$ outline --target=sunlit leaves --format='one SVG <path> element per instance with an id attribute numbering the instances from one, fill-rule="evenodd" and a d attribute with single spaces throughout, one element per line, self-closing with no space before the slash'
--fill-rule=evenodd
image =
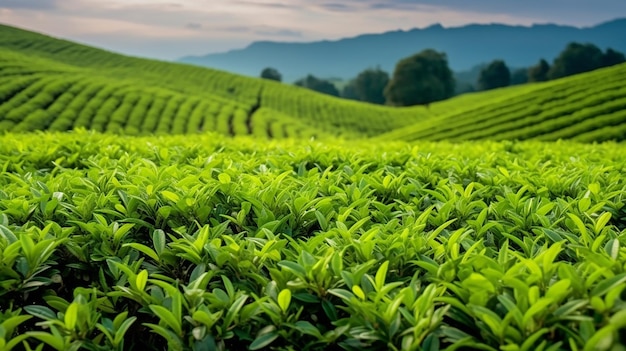
<path id="1" fill-rule="evenodd" d="M 0 316 L 0 344 L 16 349 L 25 341 L 34 349 L 44 346 L 59 349 L 82 347 L 94 350 L 124 350 L 149 345 L 185 350 L 325 348 L 433 350 L 458 347 L 490 350 L 583 349 L 593 341 L 609 348 L 621 342 L 624 295 L 625 226 L 623 170 L 625 157 L 621 148 L 606 146 L 515 144 L 516 154 L 508 153 L 509 144 L 425 144 L 413 147 L 401 144 L 286 142 L 269 144 L 247 139 L 223 139 L 219 137 L 131 139 L 78 132 L 64 135 L 41 134 L 35 138 L 54 152 L 41 155 L 31 149 L 35 136 L 3 136 L 0 145 L 0 163 L 11 163 L 0 175 L 0 302 L 14 311 Z M 74 170 L 50 163 L 74 153 L 82 163 Z"/>

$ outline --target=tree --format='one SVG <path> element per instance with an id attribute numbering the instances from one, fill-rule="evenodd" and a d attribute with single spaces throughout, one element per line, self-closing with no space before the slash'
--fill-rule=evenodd
<path id="1" fill-rule="evenodd" d="M 486 67 L 481 71 L 478 81 L 478 86 L 480 90 L 489 90 L 509 86 L 511 82 L 511 74 L 509 69 L 503 60 L 495 60 Z"/>
<path id="2" fill-rule="evenodd" d="M 451 97 L 454 93 L 455 87 L 455 83 L 452 72 L 449 68 L 446 54 L 437 52 L 433 50 L 429 49 L 409 57 L 403 59 L 398 62 L 395 68 L 393 76 L 384 90 L 384 94 L 387 104 L 397 106 L 408 106 L 426 104 Z"/>
<path id="3" fill-rule="evenodd" d="M 335 86 L 335 85 L 328 81 L 321 79 L 309 74 L 308 76 L 299 80 L 294 83 L 295 85 L 303 87 L 322 93 L 334 96 L 339 96 L 339 92 Z"/>
<path id="4" fill-rule="evenodd" d="M 282 76 L 279 71 L 273 68 L 269 67 L 266 68 L 261 71 L 261 78 L 272 80 L 280 82 L 282 81 Z"/>
<path id="5" fill-rule="evenodd" d="M 538 64 L 533 66 L 528 69 L 528 82 L 543 82 L 548 80 L 548 74 L 550 70 L 550 65 L 545 59 L 541 59 Z"/>
<path id="6" fill-rule="evenodd" d="M 620 52 L 614 50 L 610 48 L 608 48 L 604 54 L 602 60 L 602 67 L 608 67 L 612 66 L 626 62 L 626 58 L 624 54 Z"/>
<path id="7" fill-rule="evenodd" d="M 376 104 L 384 104 L 385 102 L 384 90 L 389 81 L 389 77 L 388 73 L 383 71 L 379 68 L 374 69 L 367 69 L 359 74 L 354 81 L 354 86 L 355 92 L 359 100 Z"/>
<path id="8" fill-rule="evenodd" d="M 603 53 L 597 46 L 590 44 L 570 43 L 560 54 L 555 60 L 548 74 L 549 79 L 556 79 L 594 70 L 602 67 Z"/>
<path id="9" fill-rule="evenodd" d="M 529 80 L 528 72 L 529 70 L 525 68 L 520 68 L 522 69 L 517 69 L 512 72 L 511 75 L 511 79 L 510 84 L 513 85 L 519 85 L 527 83 Z"/>
<path id="10" fill-rule="evenodd" d="M 455 87 L 455 91 L 454 95 L 459 95 L 467 93 L 471 93 L 476 91 L 474 84 L 467 82 L 463 81 L 461 82 L 457 81 Z"/>
<path id="11" fill-rule="evenodd" d="M 343 98 L 353 100 L 359 100 L 359 96 L 357 94 L 355 84 L 355 80 L 352 80 L 345 84 L 341 92 L 340 96 Z"/>

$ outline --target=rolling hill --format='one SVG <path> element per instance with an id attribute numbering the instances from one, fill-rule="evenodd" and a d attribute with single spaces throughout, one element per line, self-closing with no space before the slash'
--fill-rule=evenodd
<path id="1" fill-rule="evenodd" d="M 468 94 L 424 107 L 392 108 L 339 99 L 292 86 L 189 65 L 133 58 L 11 27 L 0 26 L 0 131 L 23 132 L 38 130 L 60 131 L 83 128 L 104 132 L 131 134 L 186 134 L 216 131 L 228 135 L 253 135 L 265 138 L 300 137 L 364 138 L 375 137 L 379 140 L 408 140 L 538 139 L 542 140 L 573 139 L 584 141 L 625 140 L 626 114 L 626 90 L 621 86 L 626 77 L 626 64 L 547 83 L 532 84 L 480 93 Z"/>
<path id="2" fill-rule="evenodd" d="M 625 184 L 626 148 L 617 143 L 464 141 L 460 139 L 567 138 L 591 141 L 623 139 L 626 122 L 626 64 L 557 81 L 466 95 L 424 107 L 397 109 L 340 100 L 295 87 L 192 66 L 131 58 L 7 27 L 0 29 L 0 350 L 300 350 L 305 351 L 448 350 L 622 350 L 626 342 L 626 223 Z"/>
<path id="3" fill-rule="evenodd" d="M 626 88 L 623 83 L 626 79 L 626 64 L 625 64 L 550 82 L 503 89 L 492 92 L 492 98 L 487 98 L 487 93 L 473 94 L 478 96 L 485 95 L 484 102 L 464 105 L 458 104 L 458 108 L 445 109 L 429 120 L 390 132 L 378 137 L 384 140 L 477 140 L 481 139 L 500 140 L 522 140 L 533 139 L 545 141 L 563 139 L 572 139 L 585 142 L 626 139 Z M 442 106 L 448 106 L 462 99 L 453 99 Z"/>
<path id="4" fill-rule="evenodd" d="M 99 121 L 92 128 L 101 131 L 118 131 L 146 133 L 162 132 L 187 133 L 215 130 L 228 134 L 253 134 L 271 137 L 327 134 L 334 136 L 371 136 L 410 124 L 428 115 L 424 108 L 397 110 L 353 102 L 315 93 L 305 89 L 194 66 L 129 57 L 7 26 L 0 26 L 0 57 L 3 62 L 0 71 L 1 87 L 0 130 L 18 130 L 47 129 L 63 110 L 66 114 L 65 122 L 55 124 L 60 129 L 90 125 L 93 120 Z M 76 96 L 79 91 L 84 103 L 73 101 Z M 72 109 L 65 109 L 64 102 L 74 102 Z M 38 125 L 26 122 L 38 119 Z M 110 122 L 115 113 L 117 123 Z M 54 102 L 59 108 L 49 109 Z M 145 115 L 147 121 L 139 121 Z"/>
<path id="5" fill-rule="evenodd" d="M 180 62 L 189 63 L 221 69 L 251 76 L 258 76 L 264 67 L 274 67 L 282 73 L 285 80 L 291 82 L 310 74 L 323 77 L 337 77 L 345 80 L 354 78 L 361 70 L 379 65 L 383 69 L 391 73 L 399 60 L 424 49 L 431 48 L 447 53 L 451 68 L 458 72 L 467 71 L 478 65 L 490 62 L 495 59 L 504 59 L 510 67 L 527 67 L 537 63 L 541 58 L 552 60 L 570 41 L 589 42 L 603 48 L 611 47 L 622 52 L 626 51 L 626 19 L 619 19 L 587 28 L 542 24 L 527 27 L 496 24 L 474 25 L 447 28 L 437 25 L 426 28 L 365 35 L 333 41 L 324 41 L 304 43 L 256 42 L 242 49 L 202 56 L 181 57 Z"/>

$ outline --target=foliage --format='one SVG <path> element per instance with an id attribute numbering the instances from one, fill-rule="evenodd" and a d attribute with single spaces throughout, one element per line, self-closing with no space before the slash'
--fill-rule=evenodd
<path id="1" fill-rule="evenodd" d="M 357 94 L 355 84 L 355 79 L 348 81 L 343 87 L 340 94 L 341 97 L 346 99 L 355 100 L 359 100 L 359 96 Z"/>
<path id="2" fill-rule="evenodd" d="M 0 25 L 0 103 L 0 131 L 27 131 L 47 129 L 62 131 L 82 127 L 102 131 L 135 135 L 143 135 L 165 133 L 184 134 L 217 131 L 227 134 L 251 134 L 263 137 L 308 135 L 313 136 L 371 136 L 416 122 L 429 112 L 419 108 L 412 111 L 399 111 L 381 106 L 373 106 L 335 98 L 264 79 L 246 77 L 195 66 L 129 57 L 13 28 Z M 9 119 L 7 111 L 12 111 Z M 242 113 L 248 115 L 242 119 Z"/>
<path id="3" fill-rule="evenodd" d="M 555 60 L 548 75 L 551 79 L 555 79 L 565 77 L 572 75 L 591 71 L 599 68 L 608 67 L 625 62 L 626 60 L 623 53 L 618 52 L 612 49 L 608 49 L 604 54 L 597 46 L 590 44 L 570 43 L 566 48 Z"/>
<path id="4" fill-rule="evenodd" d="M 602 62 L 603 54 L 601 50 L 597 46 L 590 44 L 570 43 L 555 60 L 548 75 L 550 79 L 555 79 L 585 72 L 591 71 L 600 67 Z"/>
<path id="5" fill-rule="evenodd" d="M 396 106 L 407 106 L 427 104 L 445 99 L 451 97 L 454 93 L 454 79 L 451 71 L 448 66 L 448 62 L 445 53 L 440 53 L 433 50 L 426 50 L 404 59 L 400 60 L 396 66 L 393 76 L 385 89 L 384 93 L 388 104 Z"/>
<path id="6" fill-rule="evenodd" d="M 518 85 L 525 84 L 529 82 L 529 69 L 523 68 L 519 68 L 521 69 L 516 69 L 511 72 L 511 76 L 510 85 Z"/>
<path id="7" fill-rule="evenodd" d="M 608 67 L 620 64 L 626 62 L 626 56 L 622 53 L 614 50 L 610 48 L 608 48 L 604 54 L 602 60 L 602 64 L 601 62 L 602 67 Z"/>
<path id="8" fill-rule="evenodd" d="M 604 141 L 611 140 L 621 141 L 626 140 L 626 89 L 623 83 L 626 78 L 626 65 L 617 66 L 545 83 L 514 87 L 457 97 L 441 104 L 431 105 L 431 111 L 435 116 L 424 122 L 401 128 L 379 136 L 378 140 L 518 140 L 534 139 L 548 141 L 563 139 L 571 139 L 582 142 Z"/>
<path id="9" fill-rule="evenodd" d="M 405 140 L 451 138 L 455 139 L 502 138 L 554 140 L 560 138 L 576 138 L 581 141 L 622 140 L 625 134 L 623 124 L 623 97 L 625 93 L 616 82 L 624 77 L 625 65 L 558 81 L 461 96 L 427 105 L 400 109 L 339 99 L 267 80 L 249 78 L 192 66 L 128 57 L 0 25 L 0 133 L 42 130 L 63 131 L 85 128 L 103 132 L 130 135 L 197 134 L 212 131 L 228 135 L 253 135 L 260 138 L 347 138 L 377 137 Z"/>
<path id="10" fill-rule="evenodd" d="M 488 90 L 510 86 L 511 82 L 511 73 L 506 63 L 502 60 L 495 60 L 486 67 L 481 71 L 477 84 L 481 90 Z"/>
<path id="11" fill-rule="evenodd" d="M 282 81 L 282 76 L 279 71 L 274 68 L 269 67 L 262 70 L 260 77 L 265 79 L 272 80 L 280 82 Z"/>
<path id="12" fill-rule="evenodd" d="M 321 79 L 309 74 L 307 77 L 300 79 L 294 83 L 297 86 L 304 87 L 321 93 L 333 96 L 339 96 L 339 92 L 333 83 L 329 81 Z"/>
<path id="13" fill-rule="evenodd" d="M 454 350 L 458 349 L 507 350 L 612 350 L 624 343 L 626 297 L 625 186 L 622 180 L 626 157 L 624 149 L 614 144 L 584 145 L 569 143 L 403 143 L 339 142 L 332 144 L 294 140 L 268 142 L 210 134 L 205 136 L 127 137 L 79 132 L 68 134 L 7 135 L 0 137 L 0 337 L 1 349 L 102 350 L 328 350 Z"/>
<path id="14" fill-rule="evenodd" d="M 389 74 L 379 68 L 374 69 L 368 69 L 360 73 L 354 80 L 354 86 L 355 92 L 359 100 L 370 103 L 384 105 L 385 101 L 384 90 L 389 82 Z"/>
<path id="15" fill-rule="evenodd" d="M 212 131 L 228 135 L 253 135 L 260 138 L 353 138 L 374 137 L 390 140 L 443 139 L 463 140 L 472 139 L 532 139 L 553 140 L 574 138 L 580 141 L 624 140 L 624 104 L 626 93 L 619 81 L 625 78 L 626 66 L 622 64 L 615 67 L 551 82 L 509 88 L 474 94 L 469 94 L 430 104 L 426 107 L 394 108 L 338 99 L 266 80 L 243 77 L 198 67 L 128 57 L 7 27 L 0 27 L 0 133 L 41 130 L 64 131 L 84 128 L 109 133 L 133 135 L 200 134 Z"/>
<path id="16" fill-rule="evenodd" d="M 541 59 L 536 65 L 529 68 L 528 73 L 529 82 L 544 82 L 548 80 L 548 74 L 550 70 L 550 65 L 545 59 Z"/>

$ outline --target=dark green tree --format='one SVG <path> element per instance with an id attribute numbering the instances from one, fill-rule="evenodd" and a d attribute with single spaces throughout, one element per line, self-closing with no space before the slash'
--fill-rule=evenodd
<path id="1" fill-rule="evenodd" d="M 549 79 L 556 79 L 590 71 L 600 68 L 602 65 L 604 54 L 597 46 L 590 44 L 570 43 L 560 54 L 555 60 L 548 74 Z"/>
<path id="2" fill-rule="evenodd" d="M 345 84 L 341 92 L 340 96 L 343 98 L 353 100 L 359 100 L 359 96 L 357 94 L 355 84 L 355 80 L 352 80 Z"/>
<path id="3" fill-rule="evenodd" d="M 379 68 L 374 69 L 367 69 L 359 74 L 354 81 L 354 87 L 358 100 L 376 104 L 384 104 L 385 102 L 384 90 L 389 81 L 389 74 Z"/>
<path id="4" fill-rule="evenodd" d="M 609 48 L 610 49 L 607 49 L 603 56 L 602 61 L 602 67 L 608 67 L 612 66 L 626 62 L 626 58 L 624 54 L 622 53 Z"/>
<path id="5" fill-rule="evenodd" d="M 545 59 L 541 59 L 537 64 L 533 66 L 528 69 L 528 82 L 543 82 L 548 80 L 548 74 L 550 70 L 550 65 Z"/>
<path id="6" fill-rule="evenodd" d="M 282 81 L 282 76 L 279 71 L 273 68 L 269 67 L 263 69 L 261 73 L 260 77 L 265 79 L 272 80 L 280 82 Z"/>
<path id="7" fill-rule="evenodd" d="M 519 85 L 527 83 L 529 80 L 528 72 L 529 70 L 525 68 L 520 68 L 522 69 L 515 69 L 511 74 L 511 80 L 510 84 L 513 85 Z"/>
<path id="8" fill-rule="evenodd" d="M 445 99 L 450 97 L 454 94 L 455 88 L 455 83 L 453 74 L 449 67 L 446 54 L 429 49 L 401 60 L 396 65 L 392 79 L 389 82 L 384 91 L 387 104 L 395 106 L 404 106 L 421 105 Z"/>
<path id="9" fill-rule="evenodd" d="M 480 90 L 488 90 L 505 87 L 510 85 L 511 81 L 511 74 L 509 69 L 506 64 L 503 60 L 495 60 L 482 70 L 478 79 L 478 86 Z"/>
<path id="10" fill-rule="evenodd" d="M 321 79 L 309 74 L 308 76 L 299 80 L 294 83 L 295 85 L 303 87 L 322 93 L 334 96 L 339 97 L 339 92 L 335 85 L 328 81 Z"/>
<path id="11" fill-rule="evenodd" d="M 459 95 L 467 93 L 471 93 L 476 91 L 474 84 L 464 81 L 460 82 L 456 81 L 455 87 L 455 91 L 454 95 Z"/>

